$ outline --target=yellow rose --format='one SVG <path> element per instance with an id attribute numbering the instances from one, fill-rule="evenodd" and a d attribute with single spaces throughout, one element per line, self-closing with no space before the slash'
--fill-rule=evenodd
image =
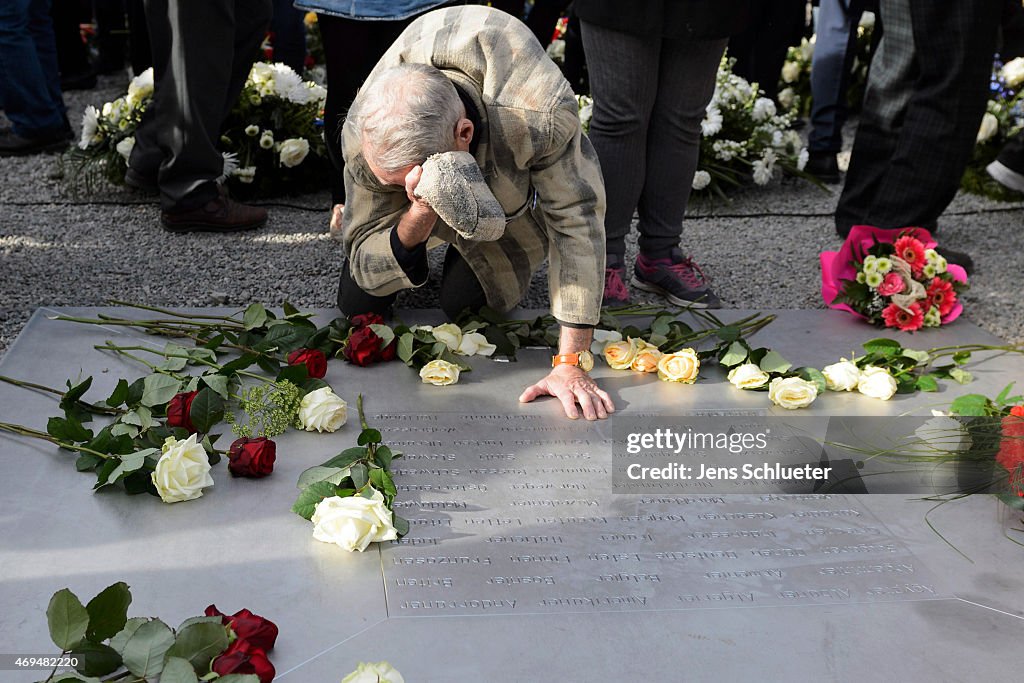
<path id="1" fill-rule="evenodd" d="M 460 370 L 458 366 L 444 360 L 436 359 L 423 366 L 419 373 L 423 383 L 427 383 L 437 386 L 445 386 L 454 384 L 458 382 L 460 374 Z"/>
<path id="2" fill-rule="evenodd" d="M 660 350 L 655 346 L 643 340 L 639 340 L 637 346 L 637 351 L 630 365 L 631 369 L 636 372 L 649 373 L 657 372 L 658 368 L 658 363 L 663 356 Z"/>
<path id="3" fill-rule="evenodd" d="M 604 357 L 607 363 L 612 369 L 619 370 L 626 370 L 630 368 L 638 350 L 638 340 L 630 338 L 626 341 L 610 342 L 604 347 Z"/>
<path id="4" fill-rule="evenodd" d="M 775 404 L 783 408 L 791 410 L 807 407 L 813 403 L 817 396 L 817 386 L 813 383 L 799 377 L 777 378 L 771 381 L 769 388 L 769 399 Z"/>
<path id="5" fill-rule="evenodd" d="M 758 365 L 751 363 L 745 363 L 734 368 L 729 372 L 727 378 L 729 382 L 738 388 L 743 389 L 755 389 L 763 387 L 769 380 L 769 375 L 762 370 Z"/>
<path id="6" fill-rule="evenodd" d="M 689 347 L 676 352 L 662 356 L 657 365 L 658 378 L 664 381 L 693 384 L 699 375 L 700 361 L 695 351 Z"/>

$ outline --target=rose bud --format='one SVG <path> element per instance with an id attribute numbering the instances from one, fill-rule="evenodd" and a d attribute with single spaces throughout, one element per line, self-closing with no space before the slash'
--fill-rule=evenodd
<path id="1" fill-rule="evenodd" d="M 264 437 L 256 438 L 240 438 L 233 442 L 228 453 L 228 470 L 235 477 L 260 478 L 270 475 L 273 471 L 276 455 L 276 446 L 275 442 Z"/>
<path id="2" fill-rule="evenodd" d="M 196 433 L 197 431 L 190 418 L 190 409 L 193 401 L 198 392 L 194 391 L 176 394 L 170 401 L 167 406 L 167 425 L 171 427 L 182 428 L 186 429 L 190 433 Z"/>
<path id="3" fill-rule="evenodd" d="M 353 331 L 349 338 L 343 351 L 345 358 L 354 364 L 361 366 L 367 366 L 381 360 L 381 345 L 383 340 L 369 327 L 362 327 Z"/>
<path id="4" fill-rule="evenodd" d="M 364 313 L 352 317 L 350 321 L 353 327 L 360 328 L 375 324 L 383 325 L 385 322 L 382 316 L 376 313 Z"/>
<path id="5" fill-rule="evenodd" d="M 288 355 L 287 360 L 290 366 L 305 364 L 310 378 L 322 378 L 326 375 L 327 367 L 327 359 L 322 351 L 315 349 L 307 349 L 303 348 L 294 351 Z"/>
<path id="6" fill-rule="evenodd" d="M 239 640 L 244 640 L 254 647 L 266 651 L 273 649 L 278 635 L 278 627 L 272 622 L 246 609 L 241 610 L 232 615 L 227 615 L 219 611 L 214 604 L 205 609 L 205 616 L 212 617 L 217 616 L 221 617 L 222 623 L 232 628 Z"/>
<path id="7" fill-rule="evenodd" d="M 271 683 L 276 673 L 264 650 L 256 647 L 246 640 L 239 638 L 233 642 L 225 652 L 212 661 L 211 670 L 221 676 L 225 676 L 229 674 L 256 674 L 259 678 L 260 683 Z"/>

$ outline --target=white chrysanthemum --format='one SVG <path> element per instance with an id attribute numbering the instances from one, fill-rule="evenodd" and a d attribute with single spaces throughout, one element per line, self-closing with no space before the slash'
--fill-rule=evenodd
<path id="1" fill-rule="evenodd" d="M 235 171 L 234 175 L 242 184 L 251 184 L 254 180 L 256 172 L 256 166 L 248 166 L 240 168 Z"/>
<path id="2" fill-rule="evenodd" d="M 252 124 L 244 129 L 245 134 L 250 137 L 255 137 L 259 134 L 260 130 L 258 125 Z"/>
<path id="3" fill-rule="evenodd" d="M 284 63 L 274 63 L 271 67 L 274 91 L 279 96 L 298 104 L 305 104 L 312 101 L 312 94 L 298 74 Z"/>
<path id="4" fill-rule="evenodd" d="M 798 170 L 803 171 L 806 167 L 809 160 L 809 152 L 807 148 L 805 148 L 800 151 L 797 161 L 797 166 Z"/>
<path id="5" fill-rule="evenodd" d="M 878 257 L 874 262 L 876 271 L 883 275 L 889 273 L 893 267 L 892 261 L 887 257 Z"/>
<path id="6" fill-rule="evenodd" d="M 102 141 L 102 134 L 99 129 L 99 119 L 100 113 L 95 106 L 90 105 L 85 108 L 82 119 L 82 132 L 78 147 L 84 150 L 89 148 L 93 144 L 98 143 Z"/>
<path id="7" fill-rule="evenodd" d="M 129 84 L 126 99 L 127 103 L 132 109 L 136 109 L 148 98 L 152 95 L 154 88 L 154 76 L 152 67 L 147 69 L 137 76 L 133 78 Z"/>
<path id="8" fill-rule="evenodd" d="M 876 271 L 874 272 L 869 272 L 865 273 L 865 281 L 867 285 L 873 289 L 877 289 L 881 285 L 884 280 L 884 276 Z"/>
<path id="9" fill-rule="evenodd" d="M 711 176 L 707 171 L 699 170 L 695 172 L 692 183 L 692 190 L 699 191 L 703 190 L 709 186 L 711 182 Z"/>
<path id="10" fill-rule="evenodd" d="M 925 315 L 923 325 L 926 327 L 939 327 L 941 324 L 941 316 L 937 307 L 932 306 Z"/>
<path id="11" fill-rule="evenodd" d="M 938 273 L 941 274 L 946 273 L 948 269 L 948 260 L 940 255 L 935 265 Z"/>
<path id="12" fill-rule="evenodd" d="M 223 161 L 222 174 L 217 180 L 218 183 L 223 183 L 229 177 L 234 176 L 239 169 L 239 164 L 237 154 L 232 152 L 222 152 Z"/>
<path id="13" fill-rule="evenodd" d="M 714 136 L 722 130 L 723 118 L 721 111 L 717 107 L 709 106 L 706 111 L 706 115 L 701 124 L 702 134 L 707 137 Z"/>
<path id="14" fill-rule="evenodd" d="M 763 160 L 755 160 L 753 163 L 753 179 L 755 184 L 763 186 L 768 184 L 771 180 L 772 176 L 772 171 Z"/>
<path id="15" fill-rule="evenodd" d="M 261 148 L 266 149 L 270 149 L 274 147 L 274 135 L 272 130 L 266 129 L 261 134 L 259 143 Z"/>
<path id="16" fill-rule="evenodd" d="M 752 114 L 755 121 L 760 123 L 768 120 L 775 116 L 777 112 L 775 104 L 771 99 L 764 97 L 760 97 L 755 102 Z"/>
<path id="17" fill-rule="evenodd" d="M 924 277 L 930 279 L 935 277 L 938 273 L 936 266 L 930 263 L 924 266 L 922 270 Z"/>
<path id="18" fill-rule="evenodd" d="M 779 92 L 777 96 L 779 103 L 785 110 L 789 110 L 793 108 L 796 102 L 796 93 L 792 87 L 787 87 Z"/>

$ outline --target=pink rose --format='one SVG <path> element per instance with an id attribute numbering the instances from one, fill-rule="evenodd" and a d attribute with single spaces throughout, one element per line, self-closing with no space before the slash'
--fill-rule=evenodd
<path id="1" fill-rule="evenodd" d="M 898 274 L 894 272 L 889 272 L 877 289 L 878 294 L 887 297 L 902 293 L 905 289 L 906 285 L 902 277 Z"/>

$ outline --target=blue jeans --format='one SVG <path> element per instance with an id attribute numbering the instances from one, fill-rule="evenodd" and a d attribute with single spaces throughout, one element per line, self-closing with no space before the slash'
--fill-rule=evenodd
<path id="1" fill-rule="evenodd" d="M 814 152 L 838 153 L 842 146 L 842 130 L 848 114 L 846 94 L 852 64 L 856 49 L 857 29 L 861 11 L 847 11 L 842 0 L 821 0 L 818 17 L 816 42 L 812 61 L 811 84 L 812 97 L 811 126 L 808 143 L 809 150 Z"/>
<path id="2" fill-rule="evenodd" d="M 50 0 L 3 0 L 0 4 L 0 97 L 15 134 L 25 137 L 37 137 L 65 130 L 66 111 L 61 92 L 56 49 L 50 13 Z"/>

